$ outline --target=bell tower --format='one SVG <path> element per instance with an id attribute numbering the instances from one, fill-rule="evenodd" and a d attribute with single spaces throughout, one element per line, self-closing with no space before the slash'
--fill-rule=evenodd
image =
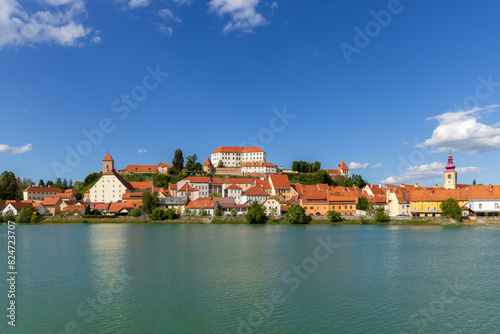
<path id="1" fill-rule="evenodd" d="M 103 160 L 103 172 L 104 174 L 109 171 L 112 170 L 114 170 L 114 161 L 111 156 L 109 152 L 108 152 Z"/>
<path id="2" fill-rule="evenodd" d="M 457 173 L 455 169 L 455 166 L 453 162 L 453 158 L 451 152 L 451 150 L 448 159 L 448 164 L 446 165 L 446 169 L 444 173 L 444 188 L 447 189 L 457 189 Z"/>

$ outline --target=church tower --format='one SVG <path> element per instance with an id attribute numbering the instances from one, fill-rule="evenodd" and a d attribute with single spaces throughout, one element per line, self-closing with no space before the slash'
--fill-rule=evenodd
<path id="1" fill-rule="evenodd" d="M 444 188 L 447 189 L 457 189 L 457 173 L 455 170 L 455 166 L 453 162 L 453 158 L 450 150 L 450 154 L 448 158 L 448 164 L 446 165 L 446 169 L 444 173 Z"/>
<path id="2" fill-rule="evenodd" d="M 104 174 L 109 171 L 112 170 L 114 170 L 114 161 L 111 156 L 109 152 L 108 152 L 103 160 L 103 172 Z"/>

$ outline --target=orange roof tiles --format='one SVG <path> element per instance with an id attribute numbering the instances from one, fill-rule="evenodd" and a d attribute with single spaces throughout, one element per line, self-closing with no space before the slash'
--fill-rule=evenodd
<path id="1" fill-rule="evenodd" d="M 256 186 L 262 189 L 267 189 L 271 190 L 272 188 L 270 184 L 268 179 L 263 180 L 259 179 L 256 179 L 255 182 Z"/>
<path id="2" fill-rule="evenodd" d="M 205 160 L 204 166 L 213 166 L 209 158 L 207 156 L 206 162 Z"/>
<path id="3" fill-rule="evenodd" d="M 270 174 L 269 179 L 274 188 L 290 188 L 291 186 L 287 175 L 271 175 Z"/>
<path id="4" fill-rule="evenodd" d="M 158 165 L 128 165 L 125 169 L 126 171 L 133 172 L 149 172 L 154 173 L 158 172 Z"/>
<path id="5" fill-rule="evenodd" d="M 217 200 L 211 200 L 201 199 L 203 200 L 198 199 L 188 203 L 186 206 L 186 208 L 201 209 L 199 208 L 208 209 L 214 208 L 217 204 L 218 203 Z"/>
<path id="6" fill-rule="evenodd" d="M 268 193 L 261 189 L 255 186 L 250 188 L 242 194 L 244 195 L 242 196 L 265 196 L 269 197 L 270 196 Z"/>
<path id="7" fill-rule="evenodd" d="M 198 191 L 200 190 L 196 188 L 191 186 L 187 183 L 186 183 L 177 191 L 181 192 L 185 192 L 186 190 L 191 191 Z"/>
<path id="8" fill-rule="evenodd" d="M 52 206 L 54 206 L 61 203 L 61 199 L 58 197 L 55 197 L 51 198 L 44 198 L 42 201 L 43 206 L 47 207 Z"/>
<path id="9" fill-rule="evenodd" d="M 63 192 L 60 188 L 56 187 L 41 187 L 29 186 L 29 187 L 24 190 L 24 191 L 33 192 L 42 192 L 57 193 L 61 193 Z"/>
<path id="10" fill-rule="evenodd" d="M 142 190 L 153 189 L 153 182 L 129 182 L 132 187 L 137 190 Z"/>
<path id="11" fill-rule="evenodd" d="M 109 152 L 108 152 L 104 158 L 103 161 L 113 161 L 113 160 Z"/>
<path id="12" fill-rule="evenodd" d="M 456 189 L 454 190 L 442 188 L 418 188 L 410 192 L 410 201 L 415 202 L 419 202 L 423 201 L 427 202 L 436 201 L 441 201 L 445 200 L 449 198 L 453 198 L 459 201 L 469 201 L 469 189 Z"/>
<path id="13" fill-rule="evenodd" d="M 473 200 L 500 200 L 500 185 L 486 185 L 484 186 L 471 186 L 470 189 L 470 199 Z"/>
<path id="14" fill-rule="evenodd" d="M 256 146 L 250 147 L 239 147 L 227 146 L 223 146 L 215 149 L 212 153 L 212 154 L 219 153 L 246 153 L 263 152 L 263 150 Z"/>
<path id="15" fill-rule="evenodd" d="M 243 164 L 243 167 L 275 167 L 277 166 L 271 163 L 265 162 L 247 162 Z"/>
<path id="16" fill-rule="evenodd" d="M 345 170 L 349 170 L 349 169 L 345 163 L 343 160 L 339 166 L 340 169 Z"/>
<path id="17" fill-rule="evenodd" d="M 242 188 L 234 184 L 231 185 L 225 189 L 237 189 L 241 190 Z"/>

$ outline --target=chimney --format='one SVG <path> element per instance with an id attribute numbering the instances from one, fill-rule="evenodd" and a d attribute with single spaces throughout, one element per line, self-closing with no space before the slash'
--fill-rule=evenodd
<path id="1" fill-rule="evenodd" d="M 415 188 L 419 187 L 419 185 L 420 184 L 416 183 L 414 184 Z"/>
<path id="2" fill-rule="evenodd" d="M 490 186 L 490 191 L 493 191 L 493 185 L 492 184 L 488 185 Z"/>
<path id="3" fill-rule="evenodd" d="M 435 184 L 434 187 L 437 188 L 440 186 L 437 184 Z"/>
<path id="4" fill-rule="evenodd" d="M 190 200 L 189 199 L 189 185 L 187 182 L 186 187 L 186 205 L 188 204 Z"/>

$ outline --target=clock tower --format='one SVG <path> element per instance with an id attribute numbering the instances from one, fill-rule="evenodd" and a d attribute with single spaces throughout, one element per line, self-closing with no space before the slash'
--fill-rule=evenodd
<path id="1" fill-rule="evenodd" d="M 446 169 L 444 173 L 444 188 L 447 189 L 457 189 L 457 173 L 455 170 L 455 166 L 453 162 L 453 158 L 450 150 L 450 154 L 448 158 L 448 164 L 446 165 Z"/>

